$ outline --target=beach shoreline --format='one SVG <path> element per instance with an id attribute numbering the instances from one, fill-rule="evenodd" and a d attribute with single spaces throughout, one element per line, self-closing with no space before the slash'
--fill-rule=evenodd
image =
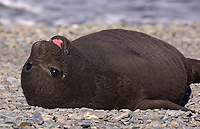
<path id="1" fill-rule="evenodd" d="M 39 107 L 33 107 L 28 105 L 23 95 L 20 82 L 21 70 L 30 53 L 31 47 L 34 42 L 40 40 L 48 40 L 55 35 L 62 35 L 72 40 L 84 35 L 106 29 L 125 29 L 143 32 L 157 38 L 167 42 L 173 45 L 187 57 L 198 59 L 200 59 L 200 23 L 187 24 L 181 25 L 173 23 L 166 25 L 159 25 L 161 24 L 153 25 L 148 24 L 140 25 L 117 24 L 113 25 L 103 24 L 87 23 L 79 25 L 77 24 L 71 25 L 50 27 L 44 26 L 30 26 L 24 25 L 9 27 L 0 26 L 0 64 L 1 68 L 0 73 L 0 92 L 1 96 L 0 103 L 0 127 L 15 128 L 27 127 L 32 128 L 69 128 L 73 126 L 77 126 L 77 128 L 82 128 L 86 127 L 95 129 L 104 127 L 109 128 L 129 128 L 133 127 L 140 128 L 150 127 L 167 128 L 182 128 L 186 126 L 191 127 L 200 127 L 200 115 L 196 113 L 168 110 L 161 109 L 149 110 L 141 110 L 131 111 L 127 109 L 115 110 L 96 110 L 87 108 L 63 109 L 46 109 Z M 200 109 L 200 84 L 191 84 L 192 92 L 191 98 L 186 106 L 188 108 L 198 112 Z"/>

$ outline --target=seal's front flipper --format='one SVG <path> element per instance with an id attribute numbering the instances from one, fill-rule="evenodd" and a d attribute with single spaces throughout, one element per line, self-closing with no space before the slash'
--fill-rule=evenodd
<path id="1" fill-rule="evenodd" d="M 164 109 L 179 110 L 186 111 L 191 111 L 188 109 L 183 107 L 168 100 L 142 100 L 136 107 L 136 109 L 140 109 L 144 110 L 149 109 L 159 109 L 163 108 Z M 193 110 L 192 112 L 194 112 Z"/>

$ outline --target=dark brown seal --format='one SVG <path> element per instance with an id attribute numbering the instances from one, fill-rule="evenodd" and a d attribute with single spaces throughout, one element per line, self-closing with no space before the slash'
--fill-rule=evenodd
<path id="1" fill-rule="evenodd" d="M 186 59 L 176 48 L 165 42 L 140 32 L 117 29 L 106 30 L 84 36 L 77 39 L 71 42 L 67 39 L 65 37 L 59 36 L 52 37 L 49 41 L 37 41 L 32 47 L 31 54 L 23 68 L 21 78 L 21 82 L 24 94 L 29 105 L 45 107 L 45 108 L 68 107 L 87 107 L 97 109 L 115 109 L 128 108 L 132 110 L 138 109 L 152 109 L 157 108 L 174 109 L 189 110 L 179 105 L 185 94 L 187 85 L 193 82 L 200 82 L 200 61 L 191 59 Z"/>

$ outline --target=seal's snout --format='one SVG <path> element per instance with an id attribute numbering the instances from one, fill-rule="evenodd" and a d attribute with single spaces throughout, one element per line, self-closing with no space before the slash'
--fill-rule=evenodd
<path id="1" fill-rule="evenodd" d="M 48 41 L 37 41 L 39 42 L 35 42 L 32 47 L 32 54 L 38 58 L 40 58 L 44 56 L 47 52 L 47 46 L 44 44 Z"/>

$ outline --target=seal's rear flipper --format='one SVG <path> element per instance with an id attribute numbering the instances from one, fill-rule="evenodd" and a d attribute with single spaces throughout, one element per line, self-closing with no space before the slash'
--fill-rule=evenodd
<path id="1" fill-rule="evenodd" d="M 190 98 L 191 93 L 191 89 L 189 85 L 187 85 L 186 91 L 184 96 L 182 100 L 179 105 L 183 107 L 187 104 Z"/>
<path id="2" fill-rule="evenodd" d="M 142 100 L 136 107 L 136 109 L 140 109 L 144 110 L 149 109 L 161 109 L 161 108 L 165 109 L 178 110 L 187 111 L 191 111 L 191 110 L 188 109 L 183 107 L 168 100 Z M 196 112 L 194 111 L 192 111 L 192 112 Z"/>
<path id="3" fill-rule="evenodd" d="M 192 69 L 191 80 L 190 82 L 193 83 L 200 83 L 200 60 L 193 59 L 189 58 L 187 58 L 187 61 L 189 65 L 190 65 Z"/>

